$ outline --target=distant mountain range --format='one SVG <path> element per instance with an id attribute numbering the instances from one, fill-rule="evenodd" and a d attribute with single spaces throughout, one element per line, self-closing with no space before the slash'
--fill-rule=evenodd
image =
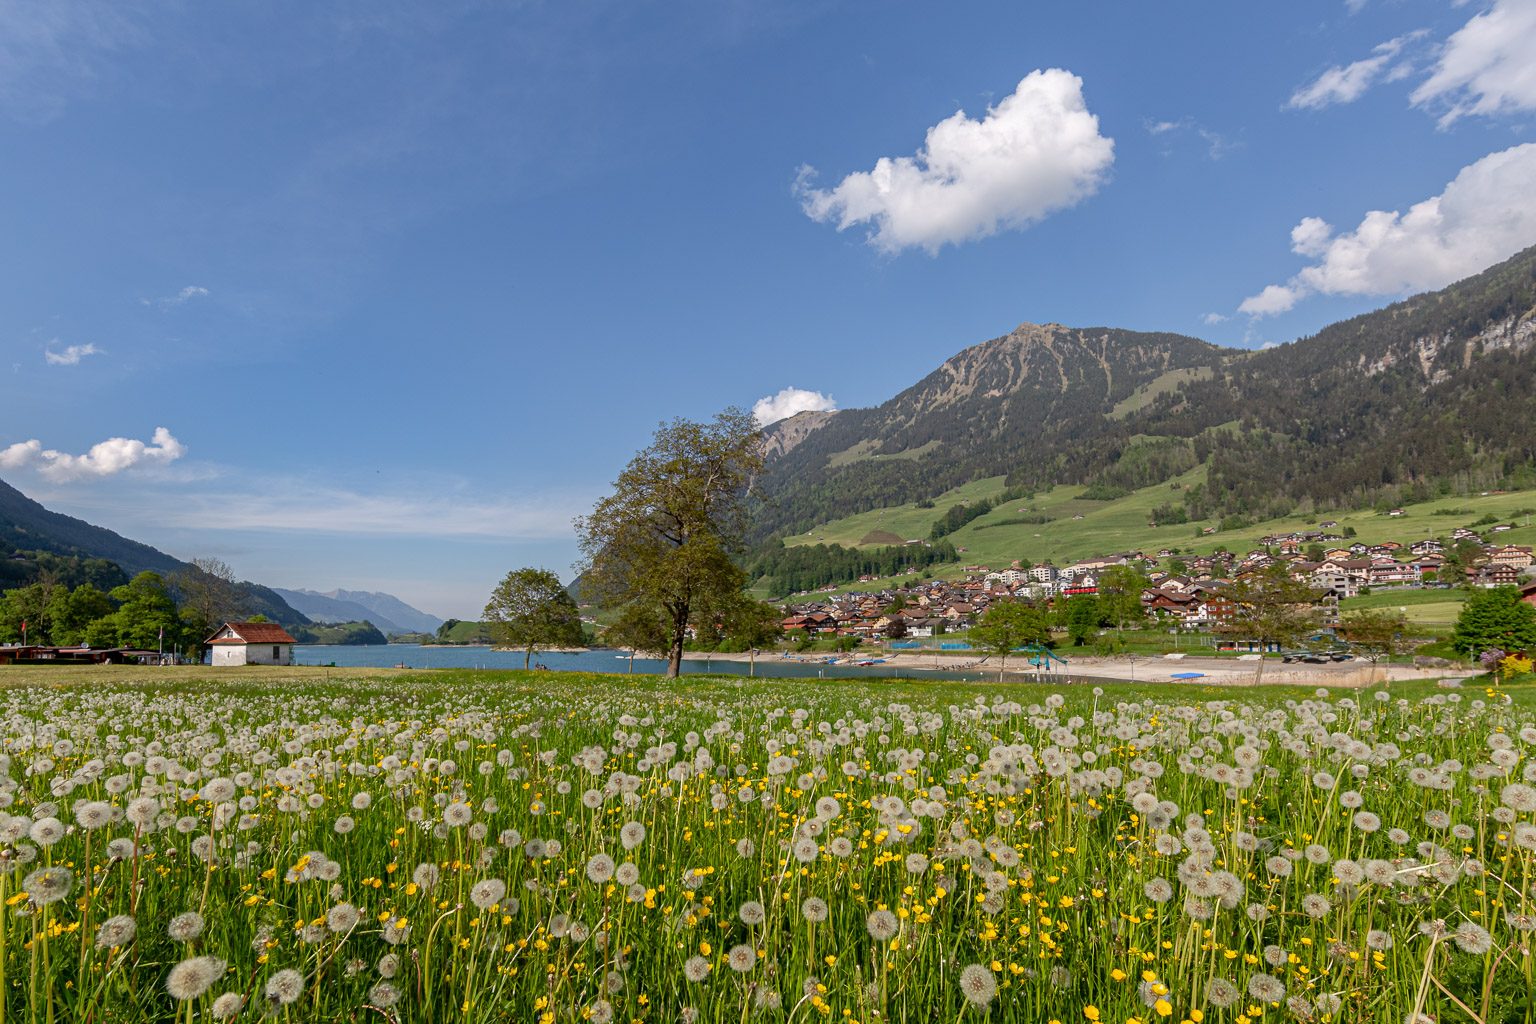
<path id="1" fill-rule="evenodd" d="M 338 589 L 323 593 L 305 589 L 293 590 L 274 588 L 289 604 L 316 622 L 331 623 L 357 621 L 370 621 L 385 633 L 434 633 L 444 620 L 419 610 L 386 593 L 376 592 L 361 592 Z"/>
<path id="2" fill-rule="evenodd" d="M 189 568 L 188 564 L 152 547 L 76 518 L 51 511 L 0 479 L 0 551 L 39 551 L 90 559 L 105 559 L 117 564 L 129 578 L 143 571 L 153 571 L 167 576 Z M 263 614 L 286 627 L 307 625 L 311 621 L 270 588 L 247 582 L 241 585 L 247 594 L 245 615 Z"/>
<path id="3" fill-rule="evenodd" d="M 1198 514 L 1266 519 L 1304 505 L 1321 510 L 1421 500 L 1434 495 L 1536 483 L 1536 251 L 1535 246 L 1472 278 L 1330 326 L 1315 335 L 1261 352 L 1224 348 L 1184 335 L 1026 323 L 1002 337 L 967 348 L 878 408 L 803 413 L 767 428 L 766 504 L 755 519 L 754 541 L 789 536 L 858 512 L 933 499 L 968 481 L 1000 476 L 1022 492 L 1054 483 L 1100 485 L 1108 491 L 1148 487 L 1204 466 L 1206 482 L 1183 498 Z"/>

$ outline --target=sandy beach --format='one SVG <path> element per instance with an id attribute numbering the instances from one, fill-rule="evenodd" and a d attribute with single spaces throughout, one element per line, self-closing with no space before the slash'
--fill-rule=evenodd
<path id="1" fill-rule="evenodd" d="M 1294 685 L 1344 687 L 1360 687 L 1382 682 L 1441 679 L 1468 679 L 1481 673 L 1481 669 L 1468 671 L 1451 668 L 1424 668 L 1403 664 L 1381 664 L 1374 667 L 1365 661 L 1312 664 L 1301 663 L 1285 664 L 1273 659 L 1194 657 L 1169 658 L 1136 656 L 1101 657 L 1063 652 L 1068 664 L 1064 669 L 1054 663 L 1050 671 L 1035 669 L 1021 658 L 1009 658 L 1004 677 L 1020 679 L 1048 675 L 1079 675 L 1097 678 L 1152 683 L 1195 682 L 1208 685 Z M 929 670 L 998 672 L 999 659 L 970 652 L 900 652 L 873 655 L 884 659 L 883 666 L 903 672 Z M 775 653 L 756 655 L 758 672 L 771 677 L 773 665 L 787 661 L 822 662 L 830 655 L 821 654 L 805 657 Z M 750 654 L 689 652 L 684 656 L 692 661 L 749 662 Z M 1175 674 L 1200 673 L 1199 678 L 1174 679 Z"/>

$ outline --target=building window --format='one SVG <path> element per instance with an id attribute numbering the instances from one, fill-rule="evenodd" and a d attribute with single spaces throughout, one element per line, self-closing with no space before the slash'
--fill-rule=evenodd
<path id="1" fill-rule="evenodd" d="M 274 661 L 280 660 L 280 647 L 277 645 L 273 645 L 272 650 L 272 657 Z"/>

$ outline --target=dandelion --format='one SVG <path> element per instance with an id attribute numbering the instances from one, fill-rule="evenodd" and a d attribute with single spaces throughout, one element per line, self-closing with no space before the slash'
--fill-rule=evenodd
<path id="1" fill-rule="evenodd" d="M 452 828 L 463 827 L 471 822 L 473 817 L 473 809 L 465 803 L 459 802 L 453 802 L 443 809 L 443 823 Z"/>
<path id="2" fill-rule="evenodd" d="M 1174 887 L 1164 878 L 1155 878 L 1148 881 L 1142 889 L 1146 898 L 1156 903 L 1166 903 L 1174 896 Z"/>
<path id="3" fill-rule="evenodd" d="M 1249 995 L 1257 1001 L 1265 1003 L 1278 1003 L 1284 999 L 1286 992 L 1286 988 L 1283 982 L 1271 975 L 1260 973 L 1256 973 L 1250 977 L 1247 988 Z"/>
<path id="4" fill-rule="evenodd" d="M 886 942 L 895 937 L 899 930 L 900 924 L 895 914 L 887 910 L 875 910 L 869 914 L 866 920 L 866 928 L 871 937 L 878 942 Z"/>
<path id="5" fill-rule="evenodd" d="M 168 927 L 167 932 L 172 941 L 184 943 L 193 941 L 200 936 L 205 926 L 204 917 L 196 911 L 187 911 L 173 918 Z"/>
<path id="6" fill-rule="evenodd" d="M 765 909 L 759 901 L 747 901 L 738 908 L 738 917 L 743 924 L 754 926 L 762 924 L 766 916 Z"/>
<path id="7" fill-rule="evenodd" d="M 1220 1008 L 1227 1008 L 1236 1003 L 1240 997 L 1240 992 L 1235 984 L 1226 978 L 1214 977 L 1207 982 L 1205 993 L 1206 998 L 1211 1004 Z"/>
<path id="8" fill-rule="evenodd" d="M 384 1009 L 388 1009 L 398 1003 L 401 997 L 399 989 L 388 981 L 381 981 L 371 986 L 368 992 L 368 1002 L 374 1006 Z"/>
<path id="9" fill-rule="evenodd" d="M 593 882 L 599 884 L 605 883 L 613 877 L 615 866 L 613 858 L 606 854 L 600 853 L 589 858 L 586 867 L 586 876 Z"/>
<path id="10" fill-rule="evenodd" d="M 236 992 L 226 992 L 214 999 L 210 1011 L 211 1016 L 217 1020 L 231 1020 L 237 1017 L 244 1005 L 244 1000 L 241 994 Z"/>
<path id="11" fill-rule="evenodd" d="M 1355 813 L 1352 818 L 1354 826 L 1364 832 L 1373 833 L 1380 829 L 1382 822 L 1379 816 L 1371 812 L 1362 810 Z"/>
<path id="12" fill-rule="evenodd" d="M 1459 925 L 1455 931 L 1451 934 L 1451 938 L 1461 950 L 1467 953 L 1480 956 L 1489 952 L 1493 945 L 1491 935 L 1485 928 L 1469 921 Z"/>
<path id="13" fill-rule="evenodd" d="M 694 983 L 702 982 L 711 971 L 711 964 L 706 958 L 700 955 L 695 955 L 686 961 L 684 965 L 684 975 L 687 981 Z"/>
<path id="14" fill-rule="evenodd" d="M 39 846 L 46 847 L 53 845 L 64 837 L 65 829 L 62 823 L 56 818 L 50 816 L 40 818 L 33 823 L 29 831 L 30 838 Z"/>
<path id="15" fill-rule="evenodd" d="M 749 972 L 756 964 L 757 956 L 753 947 L 747 944 L 737 944 L 731 948 L 727 956 L 727 961 L 731 969 L 739 973 Z"/>
<path id="16" fill-rule="evenodd" d="M 470 889 L 470 901 L 477 909 L 486 910 L 499 904 L 505 896 L 507 889 L 506 883 L 500 879 L 488 878 L 476 882 Z"/>
<path id="17" fill-rule="evenodd" d="M 1304 913 L 1314 919 L 1320 919 L 1328 915 L 1331 909 L 1331 904 L 1326 898 L 1318 894 L 1307 894 L 1302 898 L 1301 905 Z M 1272 1002 L 1278 1000 L 1268 1000 Z"/>
<path id="18" fill-rule="evenodd" d="M 1392 936 L 1388 932 L 1378 929 L 1372 929 L 1366 933 L 1366 946 L 1372 950 L 1385 952 L 1391 949 L 1394 944 Z"/>
<path id="19" fill-rule="evenodd" d="M 959 979 L 960 989 L 967 1002 L 977 1007 L 989 1005 L 997 993 L 997 983 L 993 972 L 984 965 L 974 963 L 965 967 L 961 972 Z"/>
<path id="20" fill-rule="evenodd" d="M 412 870 L 412 882 L 424 890 L 430 890 L 436 887 L 441 877 L 441 870 L 434 862 L 421 862 Z"/>
<path id="21" fill-rule="evenodd" d="M 630 821 L 622 827 L 619 834 L 621 844 L 625 850 L 633 850 L 644 842 L 646 835 L 646 827 L 640 821 Z"/>
<path id="22" fill-rule="evenodd" d="M 107 919 L 99 926 L 95 941 L 95 947 L 99 950 L 125 946 L 134 939 L 137 929 L 136 920 L 130 915 L 117 915 Z"/>
<path id="23" fill-rule="evenodd" d="M 91 830 L 100 828 L 110 823 L 112 819 L 112 805 L 103 801 L 88 801 L 78 806 L 75 811 L 76 822 L 82 829 Z"/>
<path id="24" fill-rule="evenodd" d="M 807 922 L 814 923 L 820 923 L 827 920 L 829 912 L 828 904 L 819 897 L 811 896 L 804 900 L 801 909 L 802 915 Z"/>
<path id="25" fill-rule="evenodd" d="M 326 926 L 334 933 L 341 934 L 349 932 L 357 925 L 360 915 L 358 909 L 350 903 L 342 902 L 329 909 L 326 915 Z"/>
<path id="26" fill-rule="evenodd" d="M 55 903 L 65 898 L 73 888 L 73 874 L 69 869 L 59 866 L 38 869 L 27 875 L 22 882 L 22 888 L 28 895 L 33 903 L 39 906 Z"/>
<path id="27" fill-rule="evenodd" d="M 173 999 L 184 1001 L 201 997 L 223 973 L 226 966 L 226 961 L 210 956 L 199 956 L 182 961 L 174 966 L 167 975 L 165 986 L 168 993 Z"/>
<path id="28" fill-rule="evenodd" d="M 282 969 L 270 977 L 265 987 L 264 993 L 268 1001 L 277 1005 L 288 1005 L 294 1003 L 303 995 L 305 987 L 304 977 L 299 971 L 292 969 Z"/>

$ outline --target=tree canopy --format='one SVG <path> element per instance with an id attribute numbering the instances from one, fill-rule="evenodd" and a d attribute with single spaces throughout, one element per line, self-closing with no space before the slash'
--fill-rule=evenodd
<path id="1" fill-rule="evenodd" d="M 1475 655 L 1495 647 L 1506 652 L 1536 649 L 1536 607 L 1521 600 L 1519 590 L 1514 587 L 1500 587 L 1491 589 L 1471 589 L 1453 630 L 1450 641 L 1452 647 L 1463 654 Z"/>
<path id="2" fill-rule="evenodd" d="M 643 609 L 640 620 L 660 619 L 667 624 L 668 677 L 678 676 L 688 628 L 710 623 L 738 600 L 747 577 L 734 560 L 748 525 L 748 499 L 763 464 L 762 435 L 750 413 L 732 407 L 706 425 L 680 418 L 658 427 L 649 446 L 638 453 L 614 483 L 613 493 L 599 500 L 591 513 L 575 521 L 583 559 L 584 595 L 607 607 Z"/>
<path id="3" fill-rule="evenodd" d="M 555 574 L 543 569 L 523 568 L 511 572 L 495 587 L 483 613 L 483 620 L 490 629 L 493 645 L 525 650 L 525 669 L 530 665 L 532 652 L 537 649 L 582 646 L 586 641 L 576 604 Z"/>

